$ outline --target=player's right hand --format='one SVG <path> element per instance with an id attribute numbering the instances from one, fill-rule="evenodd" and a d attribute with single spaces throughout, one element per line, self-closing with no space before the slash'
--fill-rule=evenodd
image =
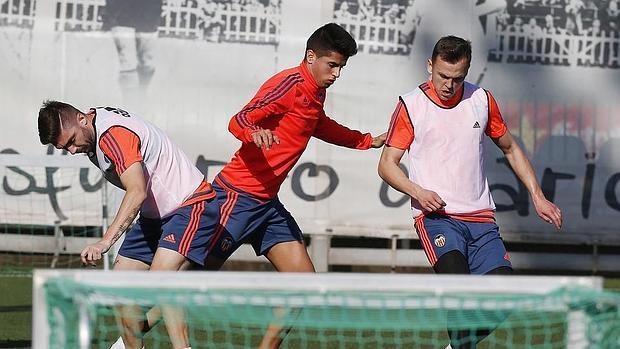
<path id="1" fill-rule="evenodd" d="M 416 201 L 417 200 L 423 210 L 430 212 L 434 212 L 442 209 L 447 205 L 443 200 L 436 192 L 420 188 L 413 197 Z"/>
<path id="2" fill-rule="evenodd" d="M 279 144 L 280 142 L 279 137 L 272 132 L 271 130 L 267 129 L 259 129 L 251 134 L 253 142 L 260 148 L 269 150 L 274 143 Z"/>
<path id="3" fill-rule="evenodd" d="M 384 134 L 378 135 L 380 136 L 373 137 L 371 145 L 372 148 L 378 148 L 382 147 L 385 143 L 387 135 L 387 132 L 382 133 Z"/>
<path id="4" fill-rule="evenodd" d="M 103 254 L 107 252 L 111 246 L 111 244 L 105 240 L 101 240 L 96 243 L 89 245 L 83 249 L 80 255 L 83 264 L 93 265 L 97 264 L 95 263 L 102 258 Z"/>

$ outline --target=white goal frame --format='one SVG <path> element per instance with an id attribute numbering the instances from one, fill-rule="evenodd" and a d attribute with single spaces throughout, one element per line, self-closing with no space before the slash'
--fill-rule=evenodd
<path id="1" fill-rule="evenodd" d="M 224 289 L 231 290 L 259 290 L 315 292 L 319 294 L 337 291 L 357 291 L 361 292 L 400 293 L 422 292 L 440 295 L 447 293 L 505 294 L 545 294 L 561 288 L 574 287 L 596 290 L 602 290 L 603 279 L 599 277 L 535 276 L 498 276 L 403 274 L 325 273 L 310 274 L 298 273 L 256 272 L 221 272 L 143 272 L 121 271 L 114 272 L 71 270 L 35 270 L 33 280 L 33 349 L 48 349 L 50 330 L 48 323 L 44 286 L 50 279 L 63 278 L 93 286 L 145 288 L 154 287 L 176 289 L 193 289 L 200 291 Z M 587 345 L 585 315 L 581 310 L 569 311 L 569 320 L 566 341 L 568 349 L 585 349 Z M 88 316 L 85 305 L 78 305 L 80 315 L 79 338 L 83 348 L 88 348 L 92 334 L 88 324 Z M 412 302 L 411 307 L 417 307 L 420 303 Z M 455 304 L 456 308 L 464 305 Z"/>

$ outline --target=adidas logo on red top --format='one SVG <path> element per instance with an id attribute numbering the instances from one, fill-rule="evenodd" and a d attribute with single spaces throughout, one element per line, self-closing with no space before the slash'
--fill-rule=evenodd
<path id="1" fill-rule="evenodd" d="M 165 239 L 162 240 L 169 242 L 173 244 L 176 244 L 176 240 L 174 235 L 172 234 L 170 234 L 163 238 Z"/>
<path id="2" fill-rule="evenodd" d="M 474 125 L 473 124 L 473 128 L 480 128 L 480 124 L 476 121 Z"/>

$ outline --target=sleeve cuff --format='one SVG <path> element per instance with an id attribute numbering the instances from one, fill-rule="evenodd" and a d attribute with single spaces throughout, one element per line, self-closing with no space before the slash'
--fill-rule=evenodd
<path id="1" fill-rule="evenodd" d="M 242 141 L 246 143 L 248 143 L 253 142 L 252 134 L 257 130 L 247 127 L 243 129 L 242 137 Z"/>
<path id="2" fill-rule="evenodd" d="M 361 146 L 361 149 L 366 150 L 371 148 L 372 146 L 373 136 L 369 133 L 367 133 L 366 132 L 364 141 Z"/>
<path id="3" fill-rule="evenodd" d="M 501 137 L 506 134 L 506 133 L 508 130 L 507 126 L 504 124 L 502 124 L 502 126 L 499 130 L 495 130 L 495 131 L 491 133 L 490 137 L 496 139 Z"/>

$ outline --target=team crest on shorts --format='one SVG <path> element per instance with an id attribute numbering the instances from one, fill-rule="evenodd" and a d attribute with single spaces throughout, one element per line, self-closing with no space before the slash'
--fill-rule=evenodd
<path id="1" fill-rule="evenodd" d="M 444 235 L 442 234 L 440 234 L 435 237 L 434 242 L 435 245 L 440 248 L 445 246 L 446 242 L 446 239 Z"/>
<path id="2" fill-rule="evenodd" d="M 231 238 L 227 237 L 221 242 L 220 246 L 222 251 L 225 252 L 226 252 L 232 247 L 233 243 Z"/>

